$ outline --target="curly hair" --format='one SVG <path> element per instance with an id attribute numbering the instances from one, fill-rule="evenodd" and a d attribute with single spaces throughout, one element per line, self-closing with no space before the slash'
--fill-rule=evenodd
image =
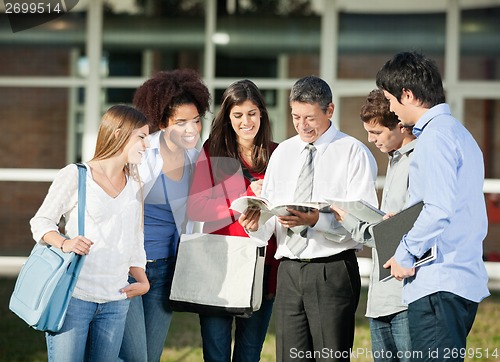
<path id="1" fill-rule="evenodd" d="M 177 69 L 170 71 L 161 71 L 145 82 L 136 90 L 133 100 L 134 106 L 146 116 L 148 120 L 151 133 L 168 126 L 168 122 L 178 106 L 186 104 L 194 104 L 202 118 L 209 109 L 211 97 L 208 89 L 196 71 L 191 69 Z"/>
<path id="2" fill-rule="evenodd" d="M 400 121 L 398 117 L 394 112 L 390 111 L 390 104 L 384 94 L 382 90 L 376 89 L 370 92 L 364 103 L 361 108 L 360 113 L 360 117 L 362 121 L 366 123 L 370 123 L 374 121 L 383 126 L 388 128 L 392 130 L 397 126 Z"/>

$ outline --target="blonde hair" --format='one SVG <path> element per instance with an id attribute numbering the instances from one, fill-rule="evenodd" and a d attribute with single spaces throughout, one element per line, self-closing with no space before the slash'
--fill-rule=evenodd
<path id="1" fill-rule="evenodd" d="M 119 104 L 111 107 L 104 113 L 99 127 L 94 156 L 92 160 L 103 160 L 111 157 L 122 151 L 129 140 L 133 131 L 148 125 L 147 118 L 138 110 L 130 106 Z M 144 209 L 143 186 L 139 174 L 137 164 L 126 164 L 124 167 L 124 172 L 138 182 L 139 186 L 139 196 L 142 203 L 140 224 L 143 230 L 144 224 Z"/>
<path id="2" fill-rule="evenodd" d="M 130 106 L 120 104 L 111 107 L 104 113 L 99 127 L 94 156 L 92 160 L 103 160 L 111 157 L 122 151 L 129 140 L 133 131 L 148 124 L 146 118 L 143 113 Z M 139 181 L 137 167 L 138 166 L 126 164 L 125 169 L 126 174 L 132 176 Z"/>

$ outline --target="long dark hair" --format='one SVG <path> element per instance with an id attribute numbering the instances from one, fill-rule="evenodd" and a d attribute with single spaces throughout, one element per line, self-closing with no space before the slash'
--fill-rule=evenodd
<path id="1" fill-rule="evenodd" d="M 259 173 L 265 172 L 269 160 L 270 154 L 269 147 L 271 143 L 272 135 L 271 127 L 269 117 L 264 99 L 260 91 L 252 81 L 248 80 L 240 80 L 230 85 L 223 94 L 221 108 L 213 120 L 209 137 L 210 141 L 209 146 L 209 152 L 211 157 L 229 157 L 239 159 L 237 137 L 230 120 L 230 112 L 233 107 L 241 104 L 248 100 L 255 104 L 259 109 L 261 117 L 259 130 L 254 139 L 254 146 L 252 154 L 252 160 L 253 164 L 252 171 Z"/>

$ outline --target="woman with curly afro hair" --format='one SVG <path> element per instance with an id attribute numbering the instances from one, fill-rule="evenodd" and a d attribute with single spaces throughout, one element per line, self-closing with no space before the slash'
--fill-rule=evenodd
<path id="1" fill-rule="evenodd" d="M 147 361 L 159 361 L 161 356 L 171 320 L 172 312 L 168 305 L 168 301 L 173 275 L 179 238 L 181 233 L 192 231 L 192 225 L 186 219 L 186 202 L 194 163 L 199 155 L 195 147 L 200 139 L 201 119 L 208 110 L 211 98 L 208 90 L 196 71 L 188 69 L 159 72 L 136 90 L 133 101 L 135 107 L 146 115 L 152 133 L 149 138 L 150 146 L 139 169 L 139 173 L 144 184 L 144 245 L 147 257 L 146 272 L 151 286 L 149 292 L 132 300 L 128 314 L 125 332 L 120 353 L 121 360 L 138 362 Z"/>

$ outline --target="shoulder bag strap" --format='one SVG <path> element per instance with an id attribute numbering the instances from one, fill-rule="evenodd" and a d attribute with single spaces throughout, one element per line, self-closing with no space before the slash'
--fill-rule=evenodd
<path id="1" fill-rule="evenodd" d="M 86 192 L 86 173 L 87 171 L 86 166 L 80 163 L 77 163 L 78 171 L 78 177 L 79 175 L 78 182 L 78 234 L 84 237 L 85 231 L 85 214 Z"/>
<path id="2" fill-rule="evenodd" d="M 255 177 L 254 177 L 246 166 L 241 160 L 240 162 L 242 169 L 244 177 L 251 183 L 251 182 L 256 181 L 259 179 Z"/>
<path id="3" fill-rule="evenodd" d="M 228 198 L 228 194 L 223 180 L 222 179 L 221 184 L 224 194 L 230 215 L 233 223 L 237 221 L 232 210 L 230 208 L 230 202 Z M 212 183 L 212 184 L 215 188 L 215 179 L 213 173 L 211 161 L 210 159 L 211 157 L 208 151 L 206 150 L 205 149 L 205 153 L 207 157 L 208 166 Z"/>

